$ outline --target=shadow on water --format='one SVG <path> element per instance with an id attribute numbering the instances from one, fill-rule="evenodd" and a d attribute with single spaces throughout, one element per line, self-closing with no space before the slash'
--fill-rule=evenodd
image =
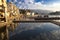
<path id="1" fill-rule="evenodd" d="M 10 40 L 60 40 L 60 30 L 59 26 L 56 25 L 51 23 L 20 23 L 20 25 L 18 25 L 18 26 L 14 32 L 12 33 L 10 33 Z"/>

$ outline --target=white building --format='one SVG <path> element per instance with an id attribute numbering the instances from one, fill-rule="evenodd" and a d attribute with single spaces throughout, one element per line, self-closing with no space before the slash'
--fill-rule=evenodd
<path id="1" fill-rule="evenodd" d="M 29 12 L 27 12 L 26 15 L 29 16 L 32 14 Z"/>
<path id="2" fill-rule="evenodd" d="M 36 15 L 34 14 L 36 13 L 32 12 L 32 16 Z"/>

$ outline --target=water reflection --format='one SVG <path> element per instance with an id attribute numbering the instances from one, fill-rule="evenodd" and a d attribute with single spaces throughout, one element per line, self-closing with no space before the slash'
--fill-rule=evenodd
<path id="1" fill-rule="evenodd" d="M 60 27 L 54 24 L 50 23 L 20 23 L 16 29 L 13 33 L 10 33 L 10 40 L 60 40 Z"/>

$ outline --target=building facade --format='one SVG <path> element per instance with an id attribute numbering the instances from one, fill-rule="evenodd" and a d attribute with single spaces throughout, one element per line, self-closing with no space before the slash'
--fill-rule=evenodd
<path id="1" fill-rule="evenodd" d="M 14 19 L 17 19 L 20 13 L 19 12 L 19 8 L 16 8 L 18 7 L 11 2 L 10 1 L 7 5 L 8 9 L 8 13 L 11 15 L 8 15 Z"/>

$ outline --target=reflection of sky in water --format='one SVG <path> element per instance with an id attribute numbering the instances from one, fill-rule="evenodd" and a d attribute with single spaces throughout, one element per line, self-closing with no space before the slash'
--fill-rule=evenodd
<path id="1" fill-rule="evenodd" d="M 54 35 L 54 39 L 55 39 L 57 35 L 59 40 L 60 35 L 59 37 L 58 35 L 59 35 L 60 32 L 58 30 L 60 29 L 59 26 L 56 25 L 51 23 L 20 23 L 20 24 L 13 33 L 12 32 L 10 36 L 14 37 L 12 35 L 14 34 L 16 37 L 17 38 L 17 36 L 20 36 L 18 37 L 19 39 L 19 37 L 25 39 L 23 38 L 28 38 L 25 40 L 28 40 L 30 36 L 31 39 L 31 36 L 35 36 L 40 35 L 40 34 L 44 36 L 44 35 L 48 36 L 50 36 L 53 34 Z M 51 38 L 53 37 L 50 37 Z M 44 33 L 45 33 L 45 34 L 44 34 Z M 49 37 L 48 37 L 48 38 L 49 38 Z M 17 40 L 17 39 L 16 39 L 16 40 Z"/>

